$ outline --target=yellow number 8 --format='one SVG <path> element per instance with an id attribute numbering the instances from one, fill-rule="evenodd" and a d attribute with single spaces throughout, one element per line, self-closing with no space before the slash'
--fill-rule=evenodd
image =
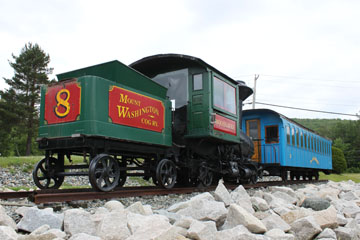
<path id="1" fill-rule="evenodd" d="M 57 104 L 55 108 L 55 113 L 59 118 L 63 118 L 63 117 L 67 116 L 70 111 L 70 105 L 68 101 L 70 97 L 70 93 L 69 90 L 65 89 L 61 89 L 56 95 L 56 100 Z M 64 109 L 65 107 L 65 112 L 61 113 L 60 111 L 59 113 L 59 108 L 61 105 Z M 63 99 L 61 98 L 61 94 L 62 94 L 65 93 L 66 95 L 67 96 Z"/>

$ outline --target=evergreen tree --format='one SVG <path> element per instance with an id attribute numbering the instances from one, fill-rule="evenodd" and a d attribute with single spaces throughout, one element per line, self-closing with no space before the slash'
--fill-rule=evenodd
<path id="1" fill-rule="evenodd" d="M 16 134 L 25 134 L 26 138 L 26 146 L 25 155 L 29 156 L 32 152 L 31 146 L 35 136 L 38 124 L 38 109 L 40 98 L 40 85 L 49 83 L 48 74 L 51 74 L 53 69 L 48 67 L 51 58 L 40 48 L 38 44 L 27 43 L 21 51 L 19 56 L 12 55 L 14 62 L 9 61 L 10 66 L 14 69 L 14 76 L 10 79 L 4 79 L 10 88 L 4 91 L 0 91 L 2 102 L 0 106 L 0 110 L 7 112 L 6 116 L 14 121 L 7 124 L 13 128 L 11 128 L 14 132 L 14 126 Z M 6 120 L 5 115 L 4 118 Z"/>

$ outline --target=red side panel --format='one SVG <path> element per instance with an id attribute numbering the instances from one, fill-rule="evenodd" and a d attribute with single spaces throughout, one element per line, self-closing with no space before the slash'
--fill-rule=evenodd
<path id="1" fill-rule="evenodd" d="M 136 93 L 113 85 L 109 91 L 109 116 L 113 123 L 138 128 L 149 130 L 157 132 L 161 132 L 164 128 L 165 116 L 165 111 L 163 103 L 159 100 Z"/>
<path id="2" fill-rule="evenodd" d="M 81 102 L 81 88 L 79 83 L 75 79 L 73 80 L 59 83 L 55 85 L 48 87 L 47 92 L 45 96 L 45 113 L 44 118 L 48 125 L 53 124 L 68 122 L 76 121 L 80 114 Z"/>
<path id="3" fill-rule="evenodd" d="M 222 132 L 230 134 L 236 136 L 237 132 L 236 127 L 236 121 L 226 118 L 217 114 L 215 116 L 215 120 L 214 129 Z"/>

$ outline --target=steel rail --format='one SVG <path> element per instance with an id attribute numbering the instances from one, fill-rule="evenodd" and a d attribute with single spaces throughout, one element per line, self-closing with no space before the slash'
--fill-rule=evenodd
<path id="1" fill-rule="evenodd" d="M 121 198 L 143 196 L 178 194 L 187 194 L 197 192 L 212 191 L 216 189 L 216 186 L 211 186 L 207 188 L 190 187 L 166 189 L 153 186 L 144 186 L 140 187 L 128 187 L 118 188 L 110 192 L 97 192 L 90 188 L 74 189 L 52 189 L 31 191 L 11 192 L 0 192 L 0 199 L 28 198 L 36 204 L 44 203 L 65 202 L 80 200 L 110 199 L 115 198 Z M 255 184 L 243 184 L 244 189 L 248 189 L 275 186 L 283 186 L 297 184 L 315 183 L 322 182 L 327 182 L 327 180 L 300 180 L 296 181 L 277 181 L 259 182 Z M 239 186 L 239 184 L 225 184 L 226 188 L 232 190 Z"/>

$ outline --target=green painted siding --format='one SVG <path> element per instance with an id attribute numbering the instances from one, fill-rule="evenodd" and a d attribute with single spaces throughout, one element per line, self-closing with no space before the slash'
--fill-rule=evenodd
<path id="1" fill-rule="evenodd" d="M 44 111 L 45 95 L 47 87 L 43 87 L 42 91 L 40 121 L 39 138 L 50 138 L 71 137 L 72 134 L 81 134 L 89 136 L 99 136 L 121 140 L 167 146 L 171 146 L 172 142 L 171 133 L 171 105 L 170 101 L 148 93 L 134 89 L 125 85 L 121 84 L 102 78 L 94 76 L 84 76 L 77 79 L 81 86 L 81 112 L 79 120 L 71 122 L 47 125 L 44 122 Z M 162 133 L 126 126 L 113 123 L 109 121 L 109 88 L 113 85 L 162 101 L 165 108 L 165 125 Z M 153 85 L 158 88 L 162 91 L 163 86 Z"/>

